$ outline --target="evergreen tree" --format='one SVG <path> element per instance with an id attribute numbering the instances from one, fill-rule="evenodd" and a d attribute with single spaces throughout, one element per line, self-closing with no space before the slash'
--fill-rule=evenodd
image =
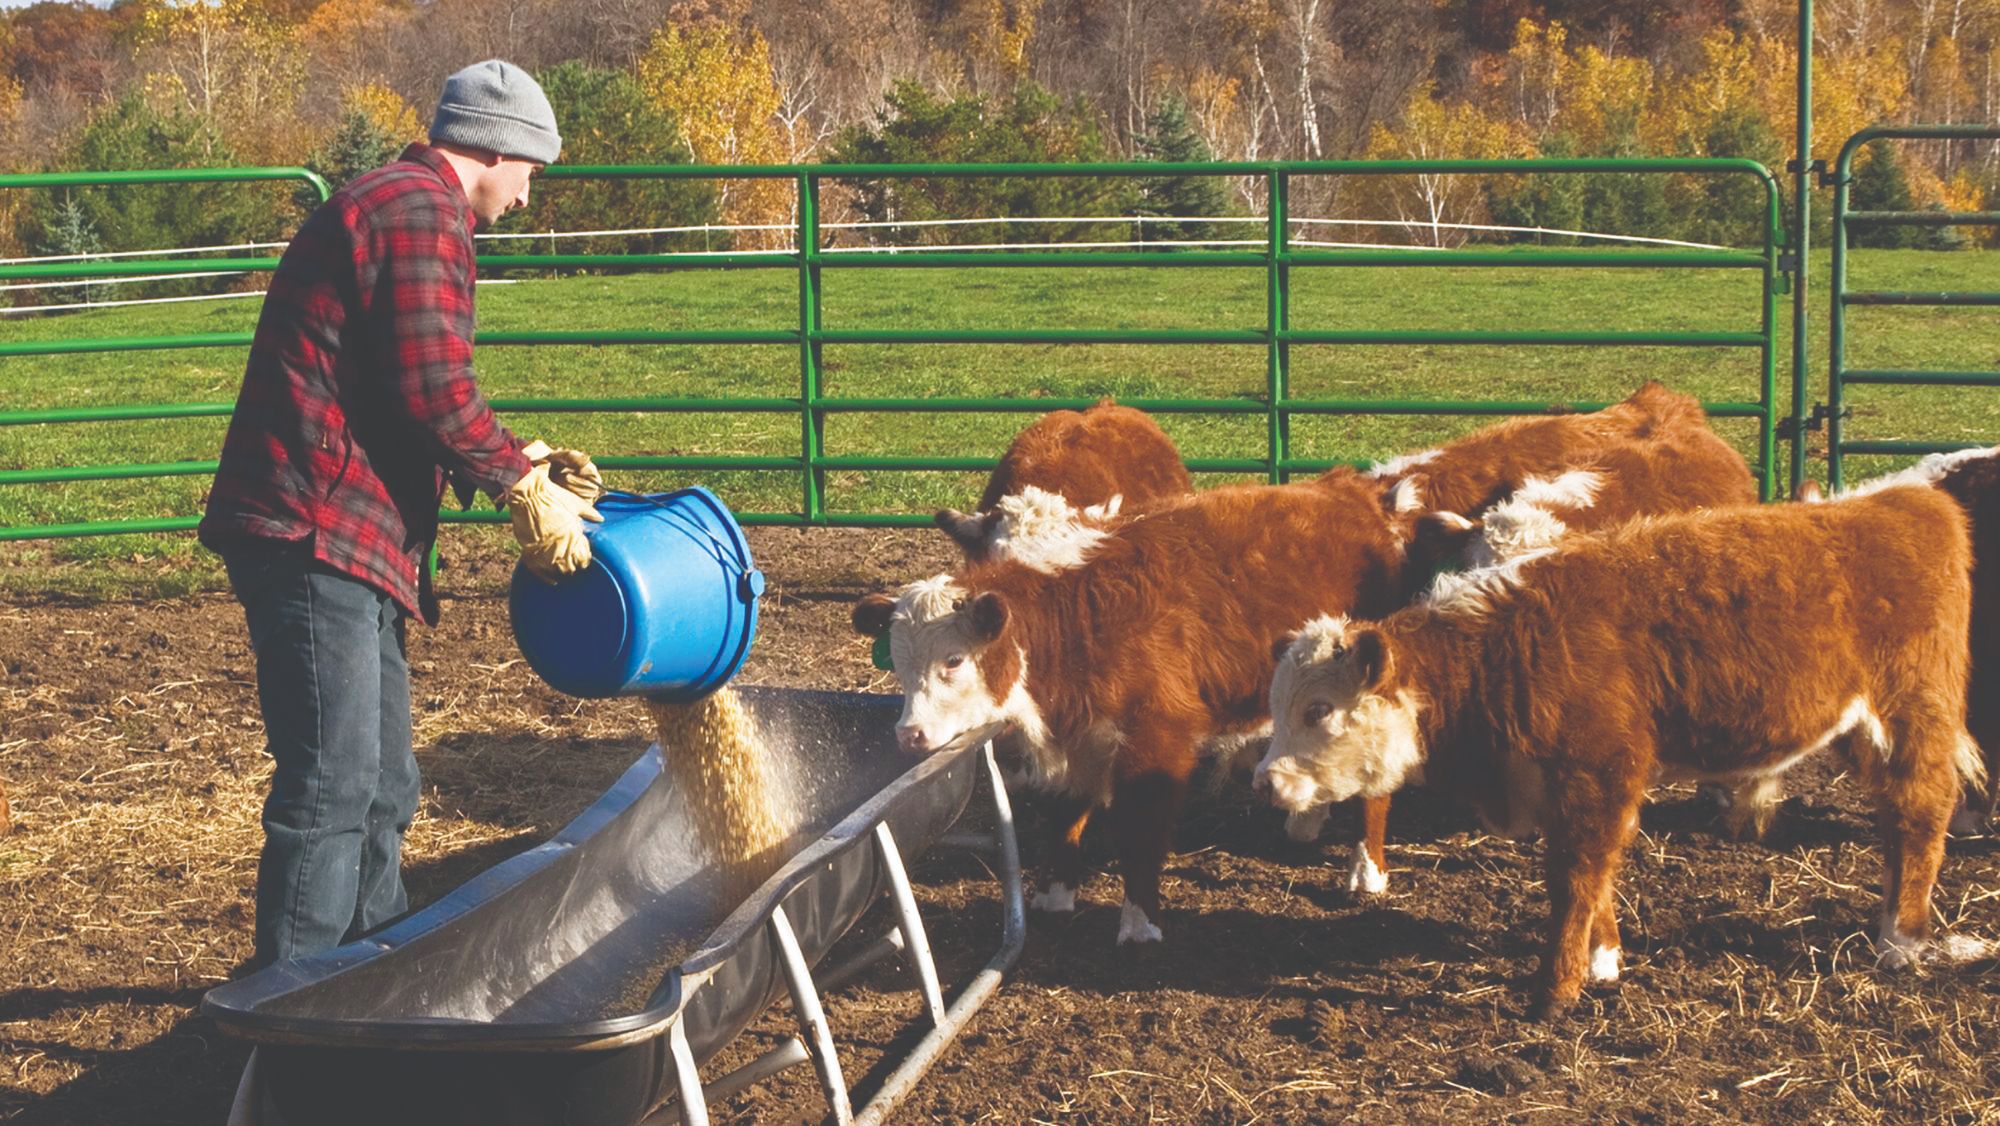
<path id="1" fill-rule="evenodd" d="M 71 189 L 61 200 L 44 193 L 32 206 L 22 229 L 29 245 L 51 245 L 64 224 L 63 208 L 78 211 L 105 250 L 158 249 L 273 241 L 295 226 L 299 217 L 290 204 L 290 184 L 221 182 L 107 185 Z M 212 124 L 190 114 L 159 112 L 132 94 L 90 119 L 73 149 L 59 161 L 60 167 L 86 170 L 227 167 L 242 163 L 216 137 Z M 120 298 L 222 291 L 238 281 L 235 276 L 118 285 Z"/>
<path id="2" fill-rule="evenodd" d="M 1902 156 L 1893 142 L 1885 138 L 1876 140 L 1864 147 L 1862 159 L 1857 162 L 1849 195 L 1849 208 L 1856 211 L 1918 211 Z M 1950 250 L 1965 249 L 1970 243 L 1963 228 L 1951 227 L 1921 227 L 1885 224 L 1853 227 L 1852 246 L 1863 247 Z M 1933 203 L 1928 210 L 1943 211 L 1943 205 Z"/>
<path id="3" fill-rule="evenodd" d="M 1585 214 L 1592 177 L 1562 173 L 1537 173 L 1532 175 L 1496 179 L 1489 189 L 1489 211 L 1495 223 L 1499 225 L 1567 230 L 1588 229 Z M 1543 140 L 1539 155 L 1552 159 L 1575 156 L 1577 145 L 1567 133 L 1553 133 Z M 1573 245 L 1577 240 L 1572 236 L 1529 234 L 1513 235 L 1514 240 L 1550 245 Z"/>
<path id="4" fill-rule="evenodd" d="M 570 61 L 545 69 L 537 75 L 554 108 L 563 142 L 562 162 L 574 165 L 680 165 L 694 161 L 674 115 L 647 97 L 637 81 L 627 73 Z M 636 178 L 632 179 L 538 180 L 526 208 L 511 214 L 500 228 L 539 231 L 632 229 L 698 225 L 719 220 L 718 184 L 708 179 Z M 646 253 L 703 248 L 701 234 L 609 236 L 556 245 L 561 253 Z M 509 253 L 550 251 L 550 243 L 526 239 L 509 247 Z M 726 248 L 725 240 L 714 243 L 713 248 Z"/>
<path id="5" fill-rule="evenodd" d="M 1105 160 L 1108 148 L 1096 115 L 1082 99 L 1064 100 L 1031 82 L 1023 82 L 1008 99 L 997 103 L 977 94 L 946 99 L 906 80 L 890 91 L 875 123 L 852 126 L 837 137 L 832 158 L 841 163 L 1022 162 L 1084 162 Z M 854 179 L 858 207 L 873 221 L 1019 216 L 1117 215 L 1130 195 L 1130 184 L 1105 177 L 971 177 Z M 890 228 L 877 238 L 901 244 L 1087 241 L 1094 237 L 1123 235 L 1124 227 L 1111 224 L 999 224 Z"/>
<path id="6" fill-rule="evenodd" d="M 1910 211 L 1915 208 L 1905 168 L 1893 143 L 1886 139 L 1878 139 L 1865 146 L 1854 170 L 1853 182 L 1849 192 L 1849 208 L 1858 211 Z M 1916 245 L 1918 232 L 1915 228 L 1898 225 L 1867 225 L 1850 228 L 1850 242 L 1854 247 L 1907 248 Z"/>
<path id="7" fill-rule="evenodd" d="M 94 255 L 103 249 L 102 241 L 87 213 L 70 192 L 66 192 L 56 205 L 54 225 L 45 233 L 46 241 L 36 248 L 38 254 L 56 256 Z M 66 287 L 47 291 L 52 303 L 87 302 L 91 300 L 91 283 L 85 282 L 74 288 Z"/>
<path id="8" fill-rule="evenodd" d="M 332 134 L 306 158 L 305 165 L 322 176 L 335 191 L 357 176 L 391 161 L 402 151 L 405 141 L 394 136 L 372 116 L 357 106 L 343 112 Z M 297 200 L 302 209 L 310 209 L 318 203 L 318 193 L 308 185 L 300 185 Z"/>
<path id="9" fill-rule="evenodd" d="M 1211 217 L 1227 214 L 1227 197 L 1222 180 L 1215 176 L 1184 176 L 1141 179 L 1136 186 L 1136 208 L 1140 215 Z M 1190 123 L 1183 100 L 1170 94 L 1148 117 L 1145 132 L 1135 140 L 1143 160 L 1177 163 L 1213 161 L 1214 153 Z M 1169 240 L 1207 239 L 1213 227 L 1206 222 L 1146 224 L 1146 236 Z"/>
<path id="10" fill-rule="evenodd" d="M 1738 174 L 1712 174 L 1677 179 L 1667 197 L 1674 219 L 1667 228 L 1676 237 L 1723 245 L 1745 246 L 1762 244 L 1765 188 L 1749 176 Z M 1783 167 L 1783 147 L 1766 118 L 1755 108 L 1737 107 L 1714 116 L 1700 140 L 1701 151 L 1708 157 L 1744 157 L 1770 167 Z"/>

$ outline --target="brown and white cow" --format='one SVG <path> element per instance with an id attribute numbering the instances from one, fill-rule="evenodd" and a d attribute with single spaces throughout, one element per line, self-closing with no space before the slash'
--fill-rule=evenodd
<path id="1" fill-rule="evenodd" d="M 1018 434 L 989 479 L 976 511 L 969 514 L 953 509 L 938 510 L 934 519 L 975 564 L 992 558 L 1017 559 L 1048 570 L 1075 565 L 1078 537 L 1069 531 L 1075 525 L 1094 530 L 1115 526 L 1131 516 L 1184 498 L 1192 492 L 1192 481 L 1177 448 L 1149 415 L 1106 398 L 1084 411 L 1061 410 L 1045 415 Z"/>
<path id="2" fill-rule="evenodd" d="M 1118 941 L 1158 941 L 1159 874 L 1171 842 L 1174 821 L 1203 741 L 1263 725 L 1273 664 L 1268 639 L 1319 613 L 1384 614 L 1398 602 L 1402 551 L 1372 483 L 1355 476 L 1309 486 L 1238 486 L 1212 490 L 1100 536 L 1081 566 L 1049 573 L 1015 562 L 991 562 L 862 599 L 853 613 L 857 631 L 890 638 L 892 662 L 906 698 L 897 736 L 908 751 L 929 752 L 964 746 L 1003 732 L 1014 733 L 1044 785 L 1062 800 L 1048 878 L 1035 906 L 1069 911 L 1083 876 L 1081 835 L 1093 809 L 1105 809 L 1126 885 Z"/>
<path id="3" fill-rule="evenodd" d="M 1448 510 L 1418 517 L 1411 541 L 1408 574 L 1419 581 L 1455 561 L 1467 570 L 1495 566 L 1552 544 L 1569 531 L 1605 528 L 1639 517 L 1756 502 L 1756 480 L 1741 455 L 1709 428 L 1699 402 L 1650 383 L 1623 402 L 1595 415 L 1501 424 L 1443 448 L 1434 460 L 1450 485 L 1439 494 L 1460 501 L 1502 486 L 1512 490 L 1472 521 Z M 1387 889 L 1386 832 L 1389 798 L 1364 802 L 1361 837 L 1353 852 L 1347 888 L 1354 893 L 1379 894 Z M 1329 810 L 1324 807 L 1287 816 L 1287 833 L 1302 841 L 1316 836 Z M 1519 480 L 1505 475 L 1560 459 L 1573 444 L 1566 471 Z M 1551 421 L 1582 423 L 1559 441 L 1559 431 L 1539 424 Z M 1506 464 L 1503 474 L 1481 468 L 1480 457 Z M 1525 453 L 1504 440 L 1510 433 L 1530 447 Z"/>
<path id="4" fill-rule="evenodd" d="M 1933 486 L 1953 498 L 1969 518 L 1973 549 L 1970 640 L 1971 668 L 1965 725 L 1984 752 L 1988 781 L 1985 795 L 1971 794 L 1953 824 L 1954 833 L 1973 834 L 1988 828 L 2000 798 L 2000 565 L 1992 562 L 2000 557 L 2000 447 L 1929 455 L 1911 467 L 1862 484 L 1842 495 L 1853 496 L 1911 484 Z M 1761 839 L 1774 817 L 1784 789 L 1778 779 L 1767 779 L 1735 791 L 1720 787 L 1703 787 L 1724 809 L 1726 826 L 1739 839 Z M 1825 496 L 1814 482 L 1804 482 L 1795 500 L 1820 504 Z"/>
<path id="5" fill-rule="evenodd" d="M 1450 512 L 1472 519 L 1517 489 L 1530 477 L 1544 476 L 1583 464 L 1597 451 L 1691 431 L 1710 433 L 1699 400 L 1670 390 L 1657 381 L 1648 381 L 1626 398 L 1597 412 L 1516 419 L 1484 427 L 1432 450 L 1398 457 L 1370 468 L 1367 475 L 1381 482 L 1391 508 L 1405 513 Z"/>
<path id="6" fill-rule="evenodd" d="M 1971 553 L 1964 516 L 1948 498 L 1927 487 L 1898 487 L 1832 503 L 1738 508 L 1646 519 L 1590 534 L 1440 586 L 1426 601 L 1370 626 L 1338 618 L 1316 620 L 1289 647 L 1272 680 L 1273 742 L 1256 779 L 1278 805 L 1291 810 L 1354 796 L 1383 797 L 1412 779 L 1467 798 L 1497 831 L 1544 834 L 1552 917 L 1536 1008 L 1545 1014 L 1576 1000 L 1584 978 L 1616 980 L 1620 953 L 1613 882 L 1649 784 L 1664 777 L 1742 779 L 1780 773 L 1813 752 L 1837 745 L 1880 804 L 1887 869 L 1879 942 L 1883 962 L 1903 966 L 1925 953 L 1931 892 L 1957 794 L 1984 772 L 1964 722 Z"/>

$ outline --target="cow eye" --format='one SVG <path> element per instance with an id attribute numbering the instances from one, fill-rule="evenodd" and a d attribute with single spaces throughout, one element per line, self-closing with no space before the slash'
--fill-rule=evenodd
<path id="1" fill-rule="evenodd" d="M 1316 703 L 1308 706 L 1304 714 L 1305 723 L 1310 726 L 1316 726 L 1322 723 L 1330 713 L 1329 705 L 1322 703 Z"/>
<path id="2" fill-rule="evenodd" d="M 956 670 L 964 664 L 966 659 L 964 655 L 953 655 L 944 660 L 944 666 L 946 670 Z"/>

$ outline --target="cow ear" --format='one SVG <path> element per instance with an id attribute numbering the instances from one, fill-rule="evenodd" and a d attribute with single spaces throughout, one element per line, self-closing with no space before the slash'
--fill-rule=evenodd
<path id="1" fill-rule="evenodd" d="M 998 511 L 975 514 L 970 514 L 949 508 L 938 510 L 934 515 L 934 521 L 961 549 L 971 555 L 979 555 L 984 553 L 990 533 L 999 516 Z"/>
<path id="2" fill-rule="evenodd" d="M 979 595 L 971 600 L 966 610 L 974 639 L 981 644 L 991 643 L 999 638 L 1007 625 L 1010 613 L 1007 604 L 1000 594 L 990 591 Z"/>
<path id="3" fill-rule="evenodd" d="M 855 606 L 852 612 L 852 623 L 856 633 L 877 638 L 887 635 L 895 606 L 895 598 L 885 593 L 878 592 L 865 595 Z"/>
<path id="4" fill-rule="evenodd" d="M 1427 575 L 1444 569 L 1444 565 L 1466 553 L 1466 546 L 1480 534 L 1480 526 L 1454 512 L 1427 512 L 1416 518 L 1416 528 L 1410 532 L 1410 553 L 1407 557 L 1412 569 Z"/>
<path id="5" fill-rule="evenodd" d="M 1288 631 L 1273 642 L 1271 651 L 1274 662 L 1281 662 L 1300 636 L 1299 631 Z"/>
<path id="6" fill-rule="evenodd" d="M 1822 488 L 1817 482 L 1810 480 L 1802 480 L 1793 493 L 1793 501 L 1804 503 L 1818 503 L 1824 501 L 1824 494 Z"/>
<path id="7" fill-rule="evenodd" d="M 1386 638 L 1378 628 L 1368 627 L 1359 631 L 1349 639 L 1348 650 L 1360 674 L 1359 686 L 1364 690 L 1374 689 L 1387 680 L 1392 670 L 1392 662 Z"/>

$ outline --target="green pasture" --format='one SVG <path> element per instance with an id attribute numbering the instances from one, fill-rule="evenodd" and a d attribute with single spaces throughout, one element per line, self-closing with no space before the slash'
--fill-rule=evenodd
<path id="1" fill-rule="evenodd" d="M 1756 271 L 1707 269 L 1295 268 L 1290 323 L 1299 329 L 1757 331 L 1761 309 Z M 1263 328 L 1266 318 L 1262 268 L 828 270 L 823 277 L 826 329 Z M 1760 376 L 1756 349 L 1340 345 L 1292 348 L 1292 394 L 1302 397 L 1559 401 L 1616 399 L 1648 377 L 1711 400 L 1755 401 Z M 822 389 L 830 396 L 975 396 L 1262 397 L 1266 387 L 1263 345 L 826 345 Z M 796 271 L 748 269 L 512 280 L 480 288 L 481 331 L 796 328 L 799 313 Z M 490 397 L 797 396 L 799 351 L 792 345 L 481 347 L 480 380 Z M 234 399 L 244 348 L 0 358 L 0 402 L 6 410 Z M 520 433 L 604 455 L 797 456 L 802 431 L 798 414 L 516 413 L 506 419 Z M 216 565 L 186 534 L 0 543 L 0 588 L 104 590 L 100 572 L 158 591 L 212 584 Z M 224 418 L 0 427 L 0 469 L 212 459 L 220 447 Z M 1989 309 L 1861 308 L 1851 317 L 1849 361 L 1852 366 L 2000 370 L 2000 337 Z M 0 526 L 199 514 L 207 476 L 0 486 Z M 995 457 L 1034 414 L 836 413 L 826 421 L 825 453 Z M 2000 395 L 1977 389 L 1853 388 L 1848 437 L 1980 442 L 2000 441 Z M 0 318 L 0 341 L 247 331 L 260 302 L 245 299 Z M 1300 458 L 1377 459 L 1423 447 L 1491 420 L 1467 417 L 1346 415 L 1295 418 L 1292 453 Z M 2000 291 L 2000 254 L 1856 251 L 1848 283 L 1855 289 Z M 838 471 L 827 476 L 829 512 L 919 512 L 974 500 L 982 474 Z M 614 473 L 612 485 L 645 491 L 701 482 L 742 513 L 799 512 L 802 486 L 797 472 Z M 1165 415 L 1160 421 L 1190 458 L 1264 456 L 1265 417 Z M 1811 302 L 1811 401 L 1824 401 L 1824 291 Z M 1779 297 L 1780 409 L 1789 403 L 1789 297 Z M 1754 460 L 1754 422 L 1720 419 L 1717 427 Z M 1852 458 L 1849 481 L 1893 467 L 1892 459 Z M 447 531 L 447 555 L 455 538 L 497 533 L 460 527 Z M 1816 287 L 1827 277 L 1823 255 L 1812 264 Z"/>

